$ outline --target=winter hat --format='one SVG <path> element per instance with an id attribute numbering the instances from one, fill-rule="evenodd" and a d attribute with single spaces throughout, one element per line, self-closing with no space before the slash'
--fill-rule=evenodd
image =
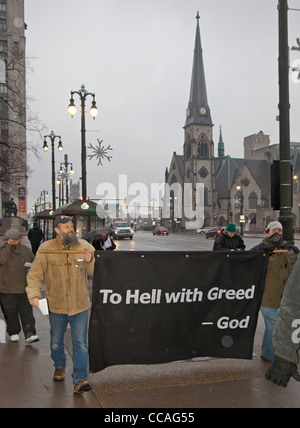
<path id="1" fill-rule="evenodd" d="M 228 232 L 236 232 L 237 230 L 235 224 L 231 223 L 229 224 L 228 225 L 226 229 Z"/>
<path id="2" fill-rule="evenodd" d="M 277 221 L 273 221 L 271 222 L 270 222 L 266 229 L 267 231 L 271 231 L 275 229 L 275 228 L 279 228 L 279 229 L 283 230 L 283 227 L 281 223 Z"/>
<path id="3" fill-rule="evenodd" d="M 60 224 L 64 224 L 69 222 L 72 221 L 74 225 L 74 228 L 76 228 L 76 222 L 73 218 L 66 216 L 61 215 L 61 216 L 56 217 L 56 219 L 54 221 L 53 228 L 55 228 Z"/>
<path id="4" fill-rule="evenodd" d="M 6 231 L 3 237 L 3 241 L 6 241 L 10 239 L 19 239 L 21 237 L 21 233 L 17 230 L 13 229 L 10 229 Z"/>

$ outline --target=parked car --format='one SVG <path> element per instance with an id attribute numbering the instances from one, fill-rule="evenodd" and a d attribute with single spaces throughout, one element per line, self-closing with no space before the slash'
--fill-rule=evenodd
<path id="1" fill-rule="evenodd" d="M 168 237 L 169 233 L 169 229 L 168 229 L 164 227 L 158 226 L 160 227 L 156 227 L 153 231 L 153 235 L 167 235 Z"/>
<path id="2" fill-rule="evenodd" d="M 205 234 L 211 231 L 212 228 L 210 227 L 206 227 L 202 229 L 197 229 L 197 234 Z"/>
<path id="3" fill-rule="evenodd" d="M 205 234 L 206 239 L 211 238 L 215 238 L 220 235 L 225 228 L 226 227 L 220 227 L 216 228 L 213 228 L 208 232 Z"/>

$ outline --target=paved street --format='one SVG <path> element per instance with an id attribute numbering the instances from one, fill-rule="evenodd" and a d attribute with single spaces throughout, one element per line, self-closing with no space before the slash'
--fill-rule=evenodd
<path id="1" fill-rule="evenodd" d="M 117 240 L 116 243 L 119 250 L 126 251 L 208 251 L 212 250 L 214 243 L 214 239 L 206 239 L 205 236 L 191 233 L 185 233 L 171 234 L 168 236 L 155 236 L 150 232 L 138 232 L 136 232 L 132 241 L 128 239 L 122 240 Z M 258 243 L 261 242 L 261 237 L 246 237 L 245 238 L 246 249 L 250 249 Z"/>

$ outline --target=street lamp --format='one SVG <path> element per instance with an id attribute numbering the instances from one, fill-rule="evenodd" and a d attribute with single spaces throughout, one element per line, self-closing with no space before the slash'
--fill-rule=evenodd
<path id="1" fill-rule="evenodd" d="M 65 159 L 64 162 L 60 164 L 60 170 L 59 172 L 62 179 L 63 181 L 65 178 L 66 182 L 66 203 L 69 203 L 69 183 L 70 175 L 71 177 L 74 173 L 73 164 L 69 162 L 68 161 L 68 154 L 65 154 L 64 159 Z M 69 167 L 70 165 L 70 170 L 68 169 Z"/>
<path id="2" fill-rule="evenodd" d="M 90 113 L 94 120 L 98 114 L 98 110 L 95 99 L 95 94 L 87 91 L 86 90 L 84 85 L 82 85 L 80 90 L 76 91 L 71 91 L 71 97 L 69 106 L 68 111 L 72 118 L 73 118 L 77 111 L 77 107 L 75 106 L 74 97 L 75 94 L 79 95 L 81 102 L 81 154 L 82 178 L 82 199 L 87 201 L 87 182 L 86 159 L 86 139 L 85 116 L 85 102 L 88 96 L 92 96 L 92 104 L 90 109 Z"/>
<path id="3" fill-rule="evenodd" d="M 51 159 L 52 167 L 52 209 L 56 211 L 56 195 L 55 174 L 55 146 L 54 144 L 56 139 L 59 139 L 58 148 L 60 152 L 63 150 L 63 144 L 62 146 L 61 136 L 57 135 L 52 131 L 49 135 L 45 135 L 44 137 L 43 148 L 45 152 L 47 152 L 49 148 L 47 143 L 47 139 L 50 139 L 51 143 L 52 153 L 52 161 Z"/>
<path id="4" fill-rule="evenodd" d="M 241 182 L 237 187 L 237 189 L 240 193 L 240 233 L 242 237 L 244 233 L 244 225 L 245 221 L 243 212 L 244 208 L 244 202 L 243 187 L 243 183 L 241 180 Z"/>

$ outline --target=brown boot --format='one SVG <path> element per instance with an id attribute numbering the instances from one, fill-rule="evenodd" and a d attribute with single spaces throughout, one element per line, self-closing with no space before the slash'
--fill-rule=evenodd
<path id="1" fill-rule="evenodd" d="M 73 393 L 76 394 L 81 394 L 85 392 L 87 392 L 91 390 L 91 386 L 88 382 L 88 381 L 83 380 L 78 382 L 74 385 L 74 388 Z"/>
<path id="2" fill-rule="evenodd" d="M 53 376 L 53 380 L 58 382 L 60 381 L 64 381 L 65 377 L 65 369 L 55 369 L 54 375 Z"/>

